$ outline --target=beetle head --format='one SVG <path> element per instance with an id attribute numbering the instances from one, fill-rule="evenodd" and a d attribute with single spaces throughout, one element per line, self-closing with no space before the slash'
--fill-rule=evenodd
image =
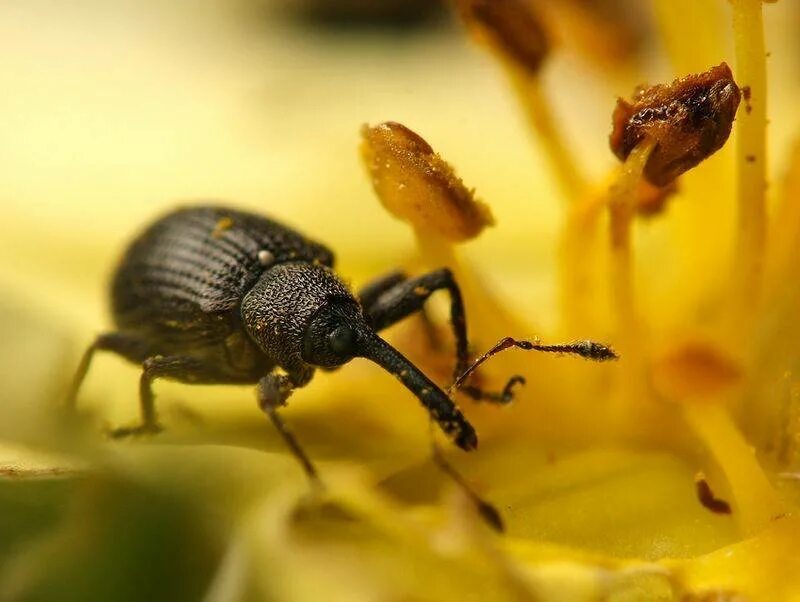
<path id="1" fill-rule="evenodd" d="M 463 449 L 474 449 L 477 445 L 476 433 L 449 397 L 416 366 L 374 332 L 356 300 L 334 273 L 326 267 L 302 262 L 291 262 L 277 265 L 264 272 L 259 280 L 242 300 L 241 313 L 244 326 L 256 344 L 278 365 L 290 372 L 306 371 L 309 367 L 336 368 L 357 356 L 371 360 L 396 377 L 419 399 L 442 429 Z"/>

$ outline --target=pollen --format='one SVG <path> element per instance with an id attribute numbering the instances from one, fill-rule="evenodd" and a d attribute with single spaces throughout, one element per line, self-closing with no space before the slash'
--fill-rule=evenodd
<path id="1" fill-rule="evenodd" d="M 229 230 L 233 225 L 233 219 L 227 216 L 219 219 L 216 223 L 213 230 L 212 229 L 211 236 L 214 238 L 221 238 L 225 231 Z"/>
<path id="2" fill-rule="evenodd" d="M 361 154 L 377 195 L 384 207 L 394 216 L 410 223 L 418 230 L 433 233 L 453 242 L 473 238 L 494 221 L 488 206 L 476 199 L 473 192 L 466 187 L 450 166 L 431 147 L 422 137 L 403 125 L 393 122 L 388 122 L 373 126 L 363 126 Z"/>

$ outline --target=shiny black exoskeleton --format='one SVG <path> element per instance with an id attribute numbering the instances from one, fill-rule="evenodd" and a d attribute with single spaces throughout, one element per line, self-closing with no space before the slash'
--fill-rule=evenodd
<path id="1" fill-rule="evenodd" d="M 477 447 L 477 434 L 447 394 L 376 333 L 419 310 L 431 293 L 445 288 L 450 294 L 451 322 L 456 341 L 456 377 L 467 368 L 467 336 L 462 295 L 449 270 L 442 269 L 411 279 L 396 271 L 367 286 L 355 297 L 333 271 L 334 257 L 329 249 L 268 218 L 222 207 L 203 206 L 179 209 L 159 219 L 143 232 L 125 252 L 113 278 L 112 309 L 117 330 L 99 336 L 84 355 L 68 399 L 73 404 L 94 352 L 107 349 L 143 366 L 140 384 L 141 425 L 112 431 L 113 436 L 159 431 L 151 384 L 158 377 L 190 383 L 257 383 L 259 403 L 312 477 L 316 472 L 276 412 L 295 388 L 308 384 L 317 368 L 334 369 L 359 356 L 373 361 L 397 377 L 424 405 L 441 428 L 465 451 Z M 484 394 L 473 386 L 468 393 L 477 398 Z"/>

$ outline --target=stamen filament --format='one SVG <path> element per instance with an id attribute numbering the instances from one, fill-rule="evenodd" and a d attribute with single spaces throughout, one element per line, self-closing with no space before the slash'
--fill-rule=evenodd
<path id="1" fill-rule="evenodd" d="M 611 259 L 611 282 L 612 302 L 616 315 L 616 324 L 619 342 L 623 354 L 633 356 L 632 350 L 636 347 L 639 332 L 638 321 L 636 315 L 631 237 L 632 223 L 637 195 L 638 186 L 643 176 L 643 172 L 648 159 L 655 146 L 655 141 L 645 139 L 632 151 L 622 167 L 617 180 L 610 189 L 609 204 Z"/>
<path id="2" fill-rule="evenodd" d="M 781 192 L 781 201 L 777 207 L 769 229 L 769 252 L 766 264 L 766 275 L 765 282 L 768 289 L 767 295 L 773 294 L 782 287 L 786 280 L 798 272 L 791 271 L 797 267 L 798 257 L 795 251 L 800 234 L 800 141 L 795 146 Z"/>
<path id="3" fill-rule="evenodd" d="M 766 149 L 766 98 L 767 94 L 766 61 L 762 7 L 762 0 L 731 0 L 733 11 L 733 25 L 737 67 L 736 78 L 744 93 L 745 106 L 741 108 L 737 117 L 737 192 L 738 218 L 734 276 L 735 281 L 733 295 L 740 305 L 736 314 L 737 318 L 751 309 L 759 300 L 762 282 L 763 262 L 765 239 Z"/>
<path id="4" fill-rule="evenodd" d="M 760 531 L 784 512 L 783 505 L 757 461 L 753 450 L 736 427 L 722 400 L 691 400 L 683 404 L 685 417 L 695 432 L 707 447 L 727 478 L 734 498 L 741 528 L 745 534 L 751 535 Z"/>
<path id="5" fill-rule="evenodd" d="M 487 292 L 486 287 L 478 286 L 472 272 L 464 266 L 455 253 L 453 244 L 434 233 L 428 232 L 415 228 L 414 230 L 419 250 L 425 264 L 430 268 L 446 267 L 451 269 L 462 290 L 470 322 L 470 331 L 479 333 L 492 335 L 497 330 L 504 332 L 519 330 L 521 326 L 515 318 L 503 308 L 501 304 Z"/>
<path id="6" fill-rule="evenodd" d="M 570 152 L 556 121 L 551 104 L 545 95 L 538 75 L 525 73 L 511 65 L 507 65 L 507 70 L 530 125 L 536 135 L 537 140 L 541 143 L 554 171 L 558 184 L 568 200 L 574 203 L 581 199 L 587 188 L 585 177 L 579 170 L 575 158 Z"/>
<path id="7" fill-rule="evenodd" d="M 562 330 L 569 336 L 578 336 L 582 333 L 587 332 L 598 324 L 595 295 L 597 284 L 596 280 L 597 266 L 597 246 L 600 218 L 604 213 L 608 200 L 608 189 L 597 192 L 570 206 L 566 217 L 561 243 L 561 290 Z"/>

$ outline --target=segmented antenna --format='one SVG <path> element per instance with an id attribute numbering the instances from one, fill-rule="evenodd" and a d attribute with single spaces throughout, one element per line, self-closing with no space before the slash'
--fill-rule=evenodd
<path id="1" fill-rule="evenodd" d="M 459 388 L 477 368 L 493 356 L 507 349 L 514 347 L 529 351 L 538 351 L 550 353 L 560 353 L 576 355 L 589 360 L 600 362 L 614 360 L 620 358 L 611 347 L 591 340 L 577 341 L 572 343 L 547 345 L 526 340 L 518 340 L 511 337 L 505 337 L 472 363 L 453 383 L 448 389 L 448 394 Z"/>

